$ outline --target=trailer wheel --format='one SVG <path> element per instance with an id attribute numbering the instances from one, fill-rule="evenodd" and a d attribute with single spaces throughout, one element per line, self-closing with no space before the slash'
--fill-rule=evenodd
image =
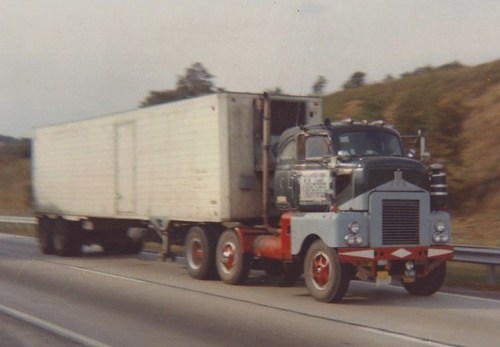
<path id="1" fill-rule="evenodd" d="M 243 253 L 238 235 L 232 230 L 226 230 L 219 239 L 216 252 L 216 262 L 218 274 L 224 283 L 235 285 L 243 283 L 247 279 L 250 269 L 251 255 Z"/>
<path id="2" fill-rule="evenodd" d="M 59 219 L 55 222 L 54 229 L 53 238 L 55 253 L 61 256 L 69 256 L 78 255 L 81 251 L 82 243 L 78 226 L 73 223 L 67 221 L 63 219 Z"/>
<path id="3" fill-rule="evenodd" d="M 185 241 L 185 252 L 189 274 L 194 278 L 202 280 L 213 278 L 216 272 L 215 267 L 215 246 L 216 244 L 215 237 L 212 232 L 206 228 L 203 228 L 199 226 L 194 226 L 189 229 L 189 231 Z"/>
<path id="4" fill-rule="evenodd" d="M 126 245 L 125 246 L 127 255 L 128 254 L 137 254 L 141 252 L 143 248 L 143 242 L 141 241 L 136 241 L 132 239 L 128 238 Z"/>
<path id="5" fill-rule="evenodd" d="M 329 247 L 321 240 L 315 240 L 308 249 L 304 263 L 304 277 L 306 285 L 311 295 L 317 300 L 323 302 L 339 302 L 343 297 L 347 291 L 349 283 L 349 276 L 343 268 L 338 259 L 337 251 Z"/>
<path id="6" fill-rule="evenodd" d="M 53 235 L 53 230 L 54 224 L 52 220 L 46 217 L 38 218 L 38 224 L 37 235 L 40 251 L 44 254 L 55 254 Z"/>
<path id="7" fill-rule="evenodd" d="M 429 296 L 435 293 L 440 289 L 444 282 L 446 274 L 446 264 L 447 263 L 443 262 L 425 277 L 416 278 L 415 282 L 410 283 L 406 283 L 402 281 L 403 286 L 409 294 L 417 296 Z"/>

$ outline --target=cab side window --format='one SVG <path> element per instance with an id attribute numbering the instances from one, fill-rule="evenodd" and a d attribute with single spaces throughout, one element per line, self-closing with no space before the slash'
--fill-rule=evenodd
<path id="1" fill-rule="evenodd" d="M 331 155 L 330 141 L 328 141 L 328 137 L 324 136 L 311 136 L 306 138 L 305 147 L 305 155 L 306 159 L 311 158 L 322 158 Z"/>
<path id="2" fill-rule="evenodd" d="M 282 147 L 278 157 L 279 161 L 296 159 L 296 142 L 295 140 L 291 140 Z"/>

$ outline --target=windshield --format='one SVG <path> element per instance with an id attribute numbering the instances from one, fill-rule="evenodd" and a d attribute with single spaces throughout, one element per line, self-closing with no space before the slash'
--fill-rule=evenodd
<path id="1" fill-rule="evenodd" d="M 338 146 L 337 151 L 342 150 L 347 151 L 352 156 L 403 156 L 401 145 L 399 139 L 396 135 L 386 132 L 364 131 L 357 131 L 355 132 L 346 132 L 338 135 Z"/>

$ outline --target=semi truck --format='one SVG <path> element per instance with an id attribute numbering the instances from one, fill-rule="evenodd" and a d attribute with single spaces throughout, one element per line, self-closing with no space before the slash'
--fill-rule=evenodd
<path id="1" fill-rule="evenodd" d="M 183 251 L 189 274 L 196 279 L 220 278 L 225 283 L 235 285 L 244 283 L 252 269 L 261 270 L 272 276 L 279 276 L 281 285 L 292 286 L 302 277 L 312 297 L 321 302 L 339 302 L 345 295 L 351 280 L 369 280 L 380 284 L 398 280 L 411 295 L 431 295 L 440 289 L 445 277 L 447 260 L 452 260 L 451 223 L 447 208 L 446 173 L 441 165 L 418 160 L 412 147 L 405 153 L 402 135 L 383 122 L 323 121 L 321 99 L 315 97 L 222 92 L 130 111 L 35 129 L 33 155 L 33 187 L 40 249 L 43 253 L 70 256 L 80 254 L 83 245 L 98 244 L 108 253 L 139 253 L 145 240 L 158 242 L 164 259 Z M 420 152 L 424 160 L 425 142 L 420 133 Z"/>

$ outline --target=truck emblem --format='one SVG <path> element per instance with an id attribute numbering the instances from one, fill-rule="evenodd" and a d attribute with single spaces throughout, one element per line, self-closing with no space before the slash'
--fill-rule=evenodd
<path id="1" fill-rule="evenodd" d="M 403 179 L 403 173 L 400 169 L 396 169 L 398 170 L 394 172 L 394 180 L 398 181 L 402 181 Z"/>

